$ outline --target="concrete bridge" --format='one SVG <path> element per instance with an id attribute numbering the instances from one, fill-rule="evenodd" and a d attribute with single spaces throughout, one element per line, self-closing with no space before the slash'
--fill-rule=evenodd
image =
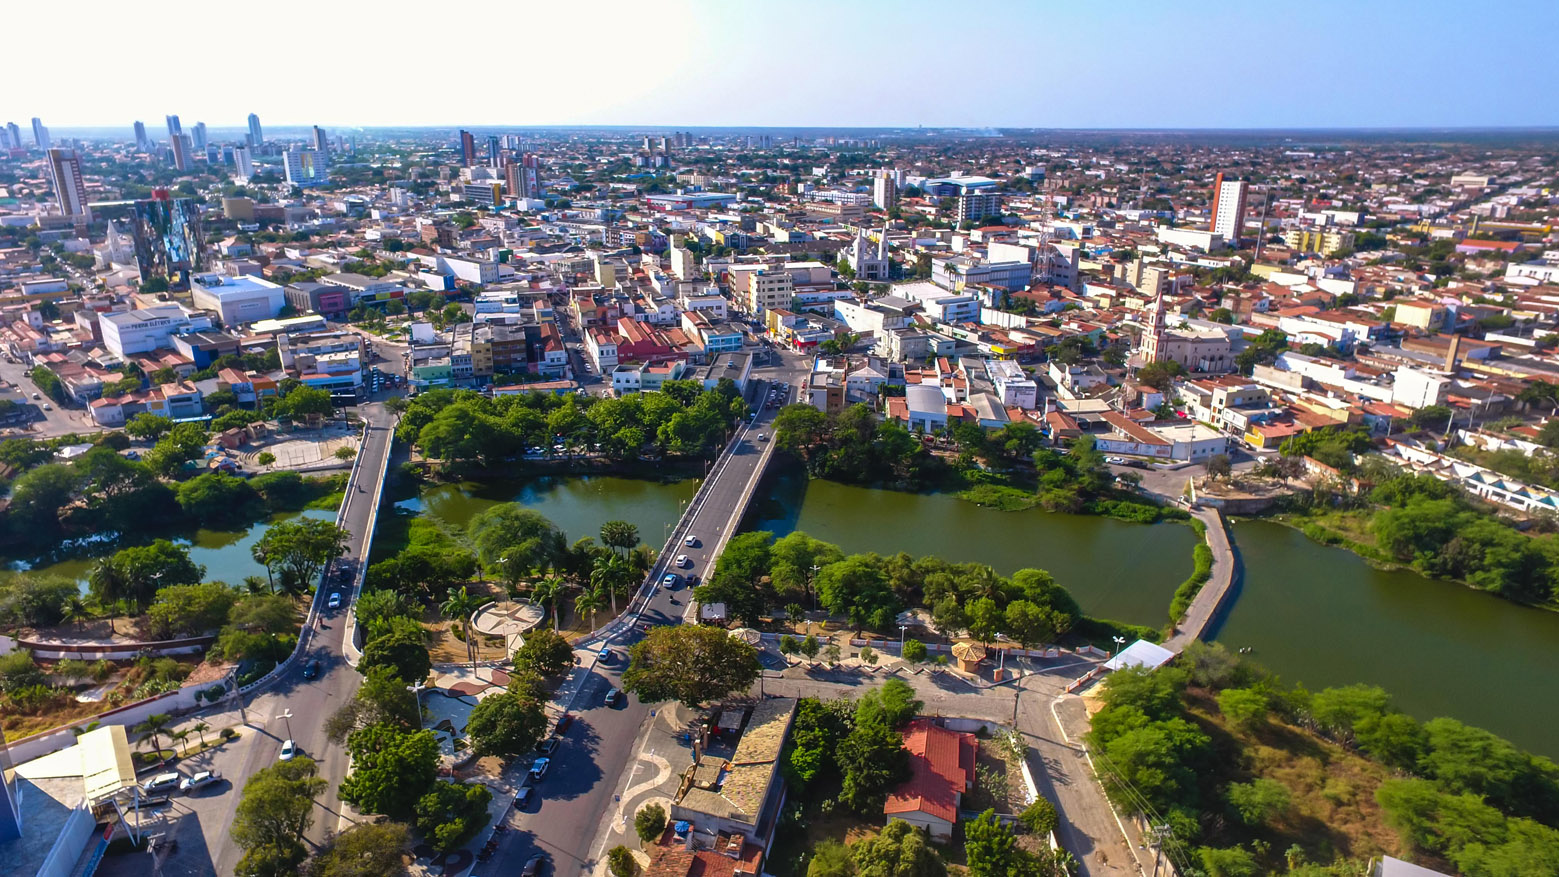
<path id="1" fill-rule="evenodd" d="M 1177 620 L 1173 635 L 1163 644 L 1177 655 L 1190 641 L 1201 638 L 1207 633 L 1223 609 L 1233 587 L 1239 565 L 1221 515 L 1217 509 L 1203 508 L 1192 513 L 1206 526 L 1206 539 L 1213 556 L 1211 576 L 1198 592 L 1183 618 Z"/>

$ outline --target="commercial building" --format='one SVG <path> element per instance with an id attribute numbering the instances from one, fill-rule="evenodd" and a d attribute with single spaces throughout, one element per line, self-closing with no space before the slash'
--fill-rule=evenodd
<path id="1" fill-rule="evenodd" d="M 73 149 L 50 149 L 46 152 L 51 183 L 62 215 L 76 218 L 79 223 L 91 223 L 92 211 L 88 205 L 85 185 L 78 153 Z"/>
<path id="2" fill-rule="evenodd" d="M 542 189 L 540 180 L 539 161 L 534 153 L 525 153 L 518 162 L 512 162 L 505 166 L 505 176 L 508 193 L 511 197 L 534 200 L 542 199 Z"/>
<path id="3" fill-rule="evenodd" d="M 759 267 L 733 267 L 730 272 L 732 290 L 740 307 L 752 315 L 760 315 L 768 309 L 789 307 L 794 289 L 794 280 L 792 275 L 784 270 Z"/>
<path id="4" fill-rule="evenodd" d="M 154 307 L 100 315 L 98 320 L 104 347 L 120 359 L 162 348 L 172 347 L 171 336 L 177 333 L 210 329 L 212 324 L 206 315 L 187 311 L 182 305 L 168 304 Z"/>
<path id="5" fill-rule="evenodd" d="M 462 166 L 469 167 L 476 165 L 476 149 L 474 137 L 471 132 L 462 129 L 458 133 L 459 147 L 461 154 Z"/>
<path id="6" fill-rule="evenodd" d="M 312 128 L 313 149 L 318 153 L 325 154 L 329 152 L 329 141 L 328 136 L 324 129 L 317 125 Z"/>
<path id="7" fill-rule="evenodd" d="M 136 201 L 132 208 L 131 227 L 140 279 L 143 283 L 155 277 L 164 279 L 172 290 L 188 290 L 190 273 L 204 268 L 205 241 L 198 201 L 189 198 L 169 199 L 165 190 L 157 190 L 153 199 Z"/>
<path id="8" fill-rule="evenodd" d="M 250 113 L 247 119 L 247 145 L 252 148 L 257 147 L 264 143 L 263 132 L 259 118 L 256 114 Z"/>
<path id="9" fill-rule="evenodd" d="M 1009 360 L 987 359 L 985 365 L 987 375 L 993 386 L 997 397 L 1004 406 L 1031 410 L 1037 407 L 1038 392 L 1037 383 L 1016 363 Z"/>
<path id="10" fill-rule="evenodd" d="M 182 133 L 182 128 L 179 116 L 175 114 L 165 116 L 166 127 L 170 140 Z"/>
<path id="11" fill-rule="evenodd" d="M 193 147 L 189 134 L 180 133 L 172 136 L 170 141 L 171 155 L 171 163 L 175 170 L 182 171 L 187 171 L 190 166 Z"/>
<path id="12" fill-rule="evenodd" d="M 737 196 L 733 194 L 710 192 L 694 192 L 674 194 L 648 194 L 645 199 L 648 209 L 660 212 L 696 209 L 708 209 L 730 205 L 736 202 Z"/>
<path id="13" fill-rule="evenodd" d="M 715 719 L 715 733 L 724 734 L 739 730 L 740 738 L 733 751 L 716 746 L 700 747 L 700 756 L 683 777 L 671 806 L 671 820 L 691 823 L 694 831 L 708 839 L 710 847 L 716 837 L 736 838 L 738 849 L 744 840 L 766 849 L 776 829 L 783 800 L 784 780 L 780 769 L 782 752 L 799 702 L 793 697 L 761 698 L 746 716 L 741 706 L 723 710 Z"/>
<path id="14" fill-rule="evenodd" d="M 133 128 L 135 145 L 138 149 L 144 152 L 149 150 L 151 145 L 144 123 L 138 120 L 134 122 Z"/>
<path id="15" fill-rule="evenodd" d="M 251 149 L 247 147 L 235 147 L 232 151 L 234 167 L 234 180 L 242 182 L 246 182 L 254 176 L 254 169 Z"/>
<path id="16" fill-rule="evenodd" d="M 192 279 L 190 285 L 194 306 L 217 312 L 224 326 L 232 327 L 277 317 L 286 302 L 281 285 L 260 278 L 246 275 L 233 277 L 215 274 L 204 274 Z"/>
<path id="17" fill-rule="evenodd" d="M 284 169 L 286 181 L 291 185 L 302 187 L 325 184 L 329 182 L 329 164 L 327 155 L 323 151 L 307 149 L 293 149 L 284 154 Z"/>
<path id="18" fill-rule="evenodd" d="M 504 202 L 504 184 L 493 182 L 463 183 L 461 190 L 464 201 L 485 206 L 498 206 Z"/>
<path id="19" fill-rule="evenodd" d="M 1232 179 L 1226 180 L 1222 171 L 1215 176 L 1210 214 L 1210 231 L 1231 243 L 1237 243 L 1244 227 L 1248 192 L 1247 182 Z"/>
<path id="20" fill-rule="evenodd" d="M 1002 196 L 999 180 L 981 176 L 964 176 L 926 180 L 922 188 L 926 197 L 934 201 L 944 198 L 956 198 L 954 213 L 958 222 L 978 220 L 988 216 L 999 216 L 1002 212 Z"/>
<path id="21" fill-rule="evenodd" d="M 42 124 L 41 119 L 34 116 L 31 120 L 31 124 L 36 146 L 40 149 L 48 150 L 51 146 L 51 139 L 48 129 Z"/>

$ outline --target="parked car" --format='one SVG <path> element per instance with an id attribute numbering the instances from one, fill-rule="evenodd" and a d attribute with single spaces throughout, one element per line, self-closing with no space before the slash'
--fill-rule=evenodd
<path id="1" fill-rule="evenodd" d="M 554 729 L 555 734 L 560 735 L 568 728 L 572 720 L 572 714 L 565 712 L 560 717 Z"/>
<path id="2" fill-rule="evenodd" d="M 536 750 L 544 754 L 549 754 L 556 750 L 560 743 L 560 738 L 556 736 L 550 736 L 539 743 Z"/>
<path id="3" fill-rule="evenodd" d="M 521 877 L 540 877 L 544 873 L 544 869 L 547 862 L 546 857 L 542 855 L 536 855 L 527 861 L 522 870 Z"/>
<path id="4" fill-rule="evenodd" d="M 528 806 L 532 798 L 532 787 L 526 786 L 518 790 L 515 795 L 513 805 L 516 810 L 522 810 Z"/>
<path id="5" fill-rule="evenodd" d="M 614 687 L 609 689 L 605 697 L 605 705 L 609 707 L 616 707 L 623 699 L 623 692 L 619 689 Z"/>
<path id="6" fill-rule="evenodd" d="M 304 679 L 314 679 L 319 675 L 321 667 L 321 661 L 317 658 L 309 661 L 306 665 L 302 674 Z"/>
<path id="7" fill-rule="evenodd" d="M 290 739 L 284 741 L 278 760 L 285 761 L 291 760 L 298 754 L 299 750 L 294 740 Z"/>
<path id="8" fill-rule="evenodd" d="M 142 793 L 151 794 L 170 792 L 179 787 L 182 779 L 181 775 L 175 772 L 167 772 L 156 775 L 142 784 Z"/>
<path id="9" fill-rule="evenodd" d="M 550 767 L 550 758 L 546 757 L 541 757 L 536 760 L 529 769 L 528 775 L 532 783 L 537 782 L 544 778 Z"/>
<path id="10" fill-rule="evenodd" d="M 220 774 L 214 771 L 200 771 L 182 780 L 179 785 L 180 791 L 189 792 L 197 790 L 205 786 L 215 784 L 221 780 Z"/>

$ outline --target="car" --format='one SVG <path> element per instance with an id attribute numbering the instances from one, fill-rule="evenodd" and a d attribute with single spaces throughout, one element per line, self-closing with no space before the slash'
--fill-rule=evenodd
<path id="1" fill-rule="evenodd" d="M 30 395 L 33 400 L 41 400 L 42 398 L 41 394 L 36 392 Z"/>
<path id="2" fill-rule="evenodd" d="M 669 573 L 662 577 L 661 585 L 669 590 L 675 589 L 677 583 L 678 577 L 675 573 Z"/>
<path id="3" fill-rule="evenodd" d="M 1109 464 L 1120 465 L 1124 464 L 1126 462 L 1124 458 L 1116 456 L 1108 456 L 1104 458 L 1105 462 Z"/>
<path id="4" fill-rule="evenodd" d="M 559 746 L 561 741 L 559 737 L 555 736 L 550 736 L 539 743 L 536 750 L 544 754 L 549 754 L 555 751 Z"/>
<path id="5" fill-rule="evenodd" d="M 613 653 L 611 647 L 608 645 L 603 645 L 598 652 L 598 659 L 602 661 L 610 661 L 613 657 Z"/>
<path id="6" fill-rule="evenodd" d="M 200 771 L 182 780 L 179 785 L 179 790 L 183 792 L 191 792 L 208 785 L 215 784 L 221 780 L 220 774 L 213 771 Z"/>
<path id="7" fill-rule="evenodd" d="M 52 411 L 53 409 L 51 404 L 46 403 L 41 407 L 46 411 Z"/>
<path id="8" fill-rule="evenodd" d="M 314 679 L 319 675 L 321 667 L 321 661 L 317 658 L 309 661 L 306 665 L 302 674 L 304 679 Z"/>
<path id="9" fill-rule="evenodd" d="M 758 436 L 758 441 L 763 442 L 768 442 L 768 435 L 761 433 Z"/>
<path id="10" fill-rule="evenodd" d="M 299 752 L 296 742 L 290 738 L 284 741 L 278 760 L 285 761 L 293 759 Z"/>
<path id="11" fill-rule="evenodd" d="M 675 565 L 679 568 L 687 568 L 692 566 L 692 562 L 688 555 L 684 554 L 679 554 L 675 560 Z"/>
<path id="12" fill-rule="evenodd" d="M 181 775 L 175 772 L 166 772 L 153 777 L 142 784 L 143 793 L 152 794 L 172 791 L 180 785 L 182 779 Z"/>
<path id="13" fill-rule="evenodd" d="M 536 855 L 527 861 L 522 870 L 521 877 L 541 877 L 547 862 L 546 857 L 542 855 Z"/>
<path id="14" fill-rule="evenodd" d="M 604 704 L 609 707 L 615 707 L 623 698 L 623 692 L 619 689 L 614 687 L 609 689 L 605 697 Z"/>
<path id="15" fill-rule="evenodd" d="M 572 714 L 565 712 L 559 718 L 554 730 L 554 735 L 560 735 L 568 728 L 572 721 Z"/>
<path id="16" fill-rule="evenodd" d="M 330 595 L 327 605 L 329 609 L 336 609 L 340 608 L 342 601 L 342 596 L 338 591 Z"/>
<path id="17" fill-rule="evenodd" d="M 546 757 L 540 757 L 533 763 L 528 772 L 529 777 L 532 782 L 537 782 L 544 778 L 550 767 L 550 758 Z"/>
<path id="18" fill-rule="evenodd" d="M 522 810 L 527 807 L 532 798 L 532 787 L 526 786 L 518 790 L 514 797 L 513 805 L 515 809 Z"/>
<path id="19" fill-rule="evenodd" d="M 685 538 L 684 543 L 686 547 L 697 547 L 699 543 L 698 536 L 690 535 Z"/>

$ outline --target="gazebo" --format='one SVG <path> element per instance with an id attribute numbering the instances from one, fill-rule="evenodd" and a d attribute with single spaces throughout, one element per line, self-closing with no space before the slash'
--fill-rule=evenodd
<path id="1" fill-rule="evenodd" d="M 761 648 L 762 637 L 760 631 L 750 628 L 738 628 L 730 631 L 730 636 L 746 643 L 756 648 Z"/>
<path id="2" fill-rule="evenodd" d="M 958 642 L 953 645 L 951 651 L 959 670 L 968 673 L 978 673 L 978 666 L 986 656 L 986 648 L 981 644 L 973 642 Z"/>

